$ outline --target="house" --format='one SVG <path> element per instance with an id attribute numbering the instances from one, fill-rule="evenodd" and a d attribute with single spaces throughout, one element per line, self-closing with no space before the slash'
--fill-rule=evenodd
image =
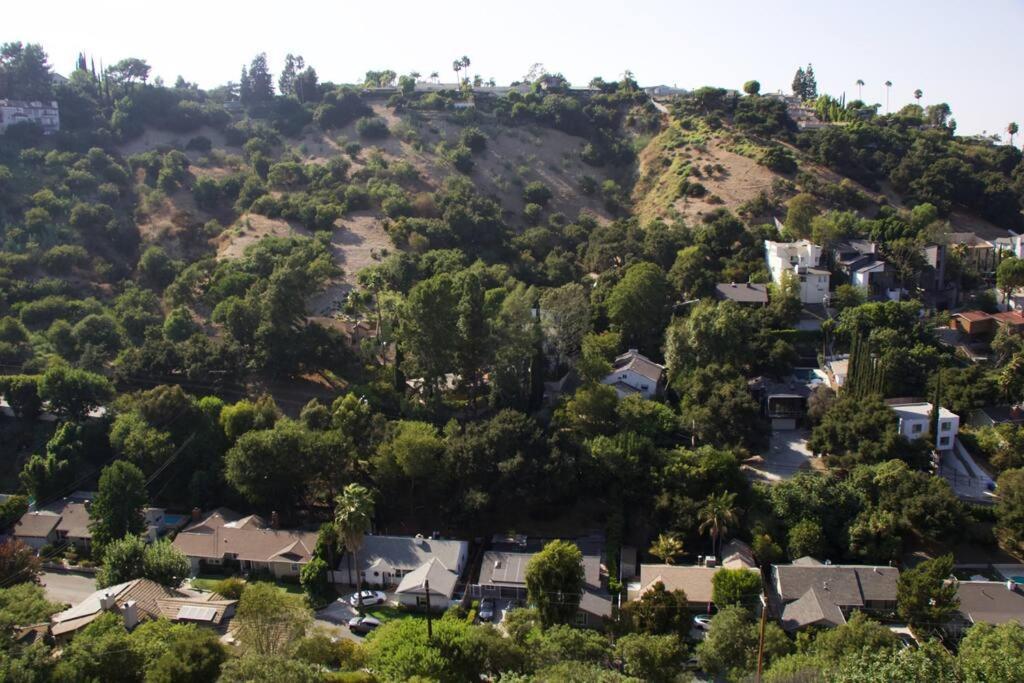
<path id="1" fill-rule="evenodd" d="M 837 356 L 826 357 L 824 367 L 827 379 L 828 385 L 837 395 L 845 383 L 849 370 L 849 354 L 835 355 Z"/>
<path id="2" fill-rule="evenodd" d="M 765 245 L 767 265 L 775 284 L 782 284 L 785 272 L 792 273 L 799 277 L 800 285 L 800 302 L 806 304 L 824 304 L 828 297 L 830 275 L 829 271 L 819 267 L 823 249 L 807 240 L 785 243 L 766 240 Z"/>
<path id="3" fill-rule="evenodd" d="M 461 575 L 468 561 L 469 545 L 467 541 L 425 537 L 421 535 L 413 536 L 366 535 L 357 556 L 359 577 L 363 583 L 377 587 L 388 587 L 399 585 L 404 577 L 437 559 L 443 567 L 457 577 Z M 349 555 L 340 559 L 336 572 L 332 573 L 334 582 L 349 585 L 357 585 Z M 432 581 L 431 590 L 436 590 Z"/>
<path id="4" fill-rule="evenodd" d="M 920 252 L 925 263 L 925 267 L 918 279 L 918 284 L 922 291 L 922 297 L 926 305 L 938 309 L 946 309 L 956 306 L 959 300 L 959 286 L 957 282 L 947 279 L 948 249 L 947 245 L 929 244 L 922 247 Z"/>
<path id="5" fill-rule="evenodd" d="M 931 418 L 933 407 L 931 403 L 922 401 L 905 401 L 901 399 L 892 399 L 886 401 L 890 408 L 897 414 L 899 421 L 898 425 L 899 433 L 909 440 L 913 441 L 929 433 Z M 945 408 L 939 407 L 938 435 L 936 439 L 936 449 L 941 451 L 953 449 L 959 427 L 959 416 Z"/>
<path id="6" fill-rule="evenodd" d="M 966 335 L 974 337 L 990 335 L 994 333 L 995 329 L 995 320 L 991 314 L 978 310 L 954 312 L 950 318 L 949 327 Z"/>
<path id="7" fill-rule="evenodd" d="M 51 617 L 51 633 L 58 642 L 68 641 L 77 631 L 82 629 L 106 612 L 119 613 L 123 618 L 126 629 L 130 631 L 142 621 L 161 618 L 180 623 L 194 623 L 223 631 L 234 614 L 237 601 L 224 599 L 214 593 L 192 593 L 164 586 L 148 579 L 137 579 L 98 590 L 78 604 Z"/>
<path id="8" fill-rule="evenodd" d="M 870 240 L 851 239 L 838 243 L 832 250 L 833 263 L 836 269 L 846 275 L 852 285 L 866 292 L 869 298 L 899 299 L 899 291 L 894 289 L 892 272 L 888 268 L 886 262 L 877 256 L 877 245 Z"/>
<path id="9" fill-rule="evenodd" d="M 1017 622 L 1024 627 L 1024 594 L 1021 586 L 1010 580 L 1004 582 L 994 581 L 957 581 L 957 597 L 959 601 L 957 612 L 950 625 L 952 631 L 959 634 L 974 624 L 984 623 L 996 626 L 1004 623 Z"/>
<path id="10" fill-rule="evenodd" d="M 786 631 L 794 631 L 811 626 L 832 627 L 844 624 L 854 610 L 882 615 L 896 609 L 898 569 L 885 566 L 840 565 L 824 564 L 813 558 L 801 558 L 788 565 L 773 565 L 769 590 L 769 605 Z"/>
<path id="11" fill-rule="evenodd" d="M 14 525 L 13 536 L 36 550 L 40 549 L 46 545 L 65 542 L 84 548 L 90 546 L 92 535 L 89 528 L 88 500 L 80 500 L 73 497 L 68 497 L 56 502 L 25 513 Z"/>
<path id="12" fill-rule="evenodd" d="M 631 349 L 615 358 L 612 364 L 613 370 L 601 380 L 603 384 L 612 386 L 616 391 L 620 399 L 635 394 L 639 394 L 648 399 L 654 398 L 659 391 L 665 367 L 654 362 L 634 349 Z"/>
<path id="13" fill-rule="evenodd" d="M 523 601 L 527 600 L 526 570 L 535 553 L 499 550 L 491 550 L 484 553 L 478 583 L 471 587 L 471 595 L 478 597 L 504 598 Z M 604 626 L 605 620 L 611 616 L 611 596 L 602 584 L 601 577 L 600 556 L 584 550 L 582 564 L 584 571 L 584 588 L 574 623 L 578 626 L 600 629 Z"/>
<path id="14" fill-rule="evenodd" d="M 968 422 L 972 427 L 992 427 L 1003 424 L 1010 424 L 1016 426 L 1024 425 L 1024 408 L 1020 405 L 1006 405 L 1004 406 L 990 406 L 976 409 L 971 412 Z"/>
<path id="15" fill-rule="evenodd" d="M 444 611 L 451 605 L 458 579 L 458 574 L 448 569 L 440 559 L 435 557 L 403 576 L 395 591 L 395 595 L 400 605 L 435 611 Z"/>
<path id="16" fill-rule="evenodd" d="M 998 255 L 994 243 L 977 235 L 973 232 L 954 232 L 949 234 L 949 245 L 954 251 L 958 251 L 963 255 L 965 262 L 969 264 L 982 275 L 990 275 L 994 274 L 998 261 Z"/>
<path id="17" fill-rule="evenodd" d="M 761 306 L 767 305 L 768 301 L 767 285 L 754 283 L 718 283 L 714 293 L 715 298 L 719 300 L 730 300 L 742 305 Z"/>
<path id="18" fill-rule="evenodd" d="M 60 128 L 59 111 L 58 103 L 54 101 L 47 102 L 0 99 L 0 133 L 4 133 L 10 125 L 28 122 L 38 124 L 46 135 L 58 132 Z"/>
<path id="19" fill-rule="evenodd" d="M 173 545 L 189 558 L 193 575 L 210 566 L 245 573 L 268 573 L 276 578 L 297 577 L 302 567 L 310 561 L 317 539 L 317 532 L 278 529 L 275 512 L 269 525 L 258 515 L 243 516 L 226 508 L 218 508 L 203 518 L 194 510 L 191 525 L 184 528 L 174 539 Z"/>
<path id="20" fill-rule="evenodd" d="M 748 382 L 748 388 L 761 405 L 763 416 L 770 420 L 773 430 L 789 430 L 796 429 L 798 421 L 806 415 L 808 399 L 816 387 L 827 382 L 827 375 L 822 371 L 815 368 L 794 368 L 792 374 L 782 381 L 774 381 L 765 377 L 758 377 Z"/>
<path id="21" fill-rule="evenodd" d="M 685 592 L 689 607 L 696 611 L 709 611 L 713 602 L 713 577 L 723 569 L 745 569 L 757 574 L 758 570 L 749 546 L 741 541 L 732 540 L 722 548 L 723 561 L 720 566 L 713 558 L 706 558 L 700 565 L 641 564 L 639 588 L 635 595 L 630 594 L 630 599 L 638 599 L 653 588 L 657 583 L 661 583 L 667 591 L 681 590 Z"/>

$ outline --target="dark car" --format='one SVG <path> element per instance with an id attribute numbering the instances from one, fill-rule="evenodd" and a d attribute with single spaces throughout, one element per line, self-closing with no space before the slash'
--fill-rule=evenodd
<path id="1" fill-rule="evenodd" d="M 483 622 L 490 622 L 494 619 L 495 613 L 495 601 L 491 598 L 484 598 L 479 604 L 477 615 L 478 619 Z"/>
<path id="2" fill-rule="evenodd" d="M 351 632 L 364 635 L 380 626 L 381 622 L 376 618 L 369 616 L 353 617 L 348 622 L 348 626 Z"/>

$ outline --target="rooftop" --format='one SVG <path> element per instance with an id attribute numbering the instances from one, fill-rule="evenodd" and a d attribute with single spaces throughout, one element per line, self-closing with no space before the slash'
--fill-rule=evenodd
<path id="1" fill-rule="evenodd" d="M 756 283 L 720 283 L 716 285 L 716 296 L 721 299 L 726 299 L 742 303 L 758 303 L 763 304 L 768 302 L 768 296 L 767 285 Z"/>
<path id="2" fill-rule="evenodd" d="M 207 516 L 204 520 L 181 531 L 172 544 L 188 556 L 211 559 L 222 558 L 227 554 L 235 555 L 235 559 L 262 562 L 275 561 L 279 562 L 304 563 L 310 560 L 317 538 L 317 532 L 273 529 L 266 526 L 261 518 L 254 515 L 242 517 L 225 508 L 220 508 Z"/>
<path id="3" fill-rule="evenodd" d="M 435 557 L 403 577 L 396 590 L 398 594 L 412 594 L 425 593 L 427 583 L 429 583 L 431 593 L 436 592 L 450 597 L 454 591 L 458 577 L 442 563 L 439 559 Z"/>
<path id="4" fill-rule="evenodd" d="M 525 579 L 527 567 L 535 553 L 521 552 L 487 551 L 483 556 L 479 579 L 479 585 L 501 585 L 520 586 L 525 585 Z M 584 568 L 585 582 L 588 586 L 600 587 L 600 559 L 597 555 L 584 554 L 582 563 Z"/>
<path id="5" fill-rule="evenodd" d="M 436 558 L 447 568 L 454 572 L 459 565 L 459 559 L 467 545 L 466 541 L 446 539 L 436 539 L 424 537 L 373 535 L 366 535 L 358 556 L 361 571 L 365 570 L 378 561 L 383 560 L 395 568 L 410 570 L 419 567 Z"/>
<path id="6" fill-rule="evenodd" d="M 911 402 L 889 403 L 889 407 L 902 419 L 908 419 L 912 420 L 929 418 L 933 407 L 930 402 Z M 958 416 L 942 406 L 939 411 L 940 418 L 957 418 Z"/>
<path id="7" fill-rule="evenodd" d="M 657 583 L 662 583 L 668 591 L 683 590 L 691 603 L 712 603 L 713 585 L 713 578 L 716 573 L 727 567 L 685 566 L 662 564 L 642 564 L 640 572 L 640 594 L 646 593 Z"/>
<path id="8" fill-rule="evenodd" d="M 986 623 L 995 625 L 1015 621 L 1024 626 L 1024 595 L 1020 591 L 1020 587 L 1010 582 L 976 581 L 960 581 L 958 585 L 957 597 L 960 601 L 959 611 L 970 623 Z"/>
<path id="9" fill-rule="evenodd" d="M 660 381 L 664 366 L 656 363 L 638 352 L 637 349 L 629 349 L 627 352 L 616 357 L 613 363 L 613 371 L 618 372 L 626 370 L 631 370 L 644 377 L 656 382 Z"/>

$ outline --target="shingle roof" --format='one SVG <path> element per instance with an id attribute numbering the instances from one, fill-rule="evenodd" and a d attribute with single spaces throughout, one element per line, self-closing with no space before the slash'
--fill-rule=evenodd
<path id="1" fill-rule="evenodd" d="M 963 581 L 958 584 L 959 611 L 970 623 L 986 623 L 995 625 L 1015 621 L 1024 626 L 1024 597 L 1017 586 L 1011 591 L 1004 582 L 979 581 Z"/>
<path id="2" fill-rule="evenodd" d="M 55 529 L 60 521 L 60 515 L 49 511 L 34 511 L 27 512 L 16 522 L 13 532 L 15 537 L 45 538 Z"/>
<path id="3" fill-rule="evenodd" d="M 784 607 L 781 616 L 782 625 L 785 630 L 794 630 L 814 624 L 827 624 L 833 626 L 843 625 L 846 621 L 840 608 L 821 591 L 816 588 L 810 588 L 800 598 Z"/>
<path id="4" fill-rule="evenodd" d="M 423 537 L 366 535 L 358 555 L 360 571 L 364 571 L 379 560 L 384 560 L 394 568 L 409 571 L 418 567 L 436 557 L 448 568 L 454 571 L 459 565 L 459 560 L 467 545 L 466 541 L 446 539 L 436 539 Z"/>
<path id="5" fill-rule="evenodd" d="M 439 559 L 435 557 L 403 577 L 396 590 L 397 594 L 425 594 L 425 584 L 429 581 L 431 593 L 439 593 L 450 598 L 457 582 L 457 576 L 444 565 Z"/>
<path id="6" fill-rule="evenodd" d="M 88 509 L 84 503 L 70 498 L 63 498 L 36 511 L 26 512 L 14 527 L 14 535 L 23 537 L 44 538 L 55 530 L 70 537 L 88 539 L 92 538 L 88 527 L 90 519 Z"/>
<path id="7" fill-rule="evenodd" d="M 629 351 L 616 357 L 613 363 L 613 367 L 615 371 L 631 370 L 642 376 L 646 377 L 656 383 L 660 380 L 664 366 L 658 364 L 641 354 L 635 349 L 630 349 Z"/>
<path id="8" fill-rule="evenodd" d="M 713 576 L 724 567 L 684 566 L 661 564 L 641 564 L 640 576 L 641 595 L 652 588 L 654 584 L 661 582 L 668 591 L 683 590 L 686 594 L 688 601 L 694 603 L 712 603 L 713 585 Z"/>
<path id="9" fill-rule="evenodd" d="M 525 585 L 526 570 L 529 562 L 536 553 L 493 551 L 486 551 L 483 556 L 479 579 L 479 585 Z M 590 554 L 585 554 L 582 561 L 585 584 L 592 586 L 600 586 L 600 557 Z"/>
<path id="10" fill-rule="evenodd" d="M 841 607 L 862 607 L 866 601 L 895 601 L 899 571 L 891 567 L 883 567 L 840 565 L 813 565 L 773 565 L 775 587 L 782 601 L 787 603 L 799 599 L 811 588 L 817 589 L 821 598 Z"/>
<path id="11" fill-rule="evenodd" d="M 232 519 L 229 511 L 217 510 L 201 522 L 181 531 L 172 544 L 187 556 L 208 559 L 219 559 L 230 553 L 237 559 L 261 562 L 287 562 L 299 564 L 309 562 L 317 539 L 317 532 L 271 529 L 263 525 L 261 517 L 253 516 Z"/>

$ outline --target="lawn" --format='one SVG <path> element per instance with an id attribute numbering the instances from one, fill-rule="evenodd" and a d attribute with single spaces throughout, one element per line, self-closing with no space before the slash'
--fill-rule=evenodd
<path id="1" fill-rule="evenodd" d="M 422 620 L 426 618 L 423 615 L 400 609 L 396 607 L 388 605 L 376 605 L 363 608 L 366 614 L 378 619 L 383 623 L 393 620 L 413 618 Z"/>
<path id="2" fill-rule="evenodd" d="M 213 574 L 200 574 L 191 580 L 192 586 L 196 589 L 214 591 L 217 583 L 227 577 Z M 275 580 L 274 584 L 280 589 L 289 594 L 302 595 L 303 591 L 299 584 L 289 583 Z"/>

